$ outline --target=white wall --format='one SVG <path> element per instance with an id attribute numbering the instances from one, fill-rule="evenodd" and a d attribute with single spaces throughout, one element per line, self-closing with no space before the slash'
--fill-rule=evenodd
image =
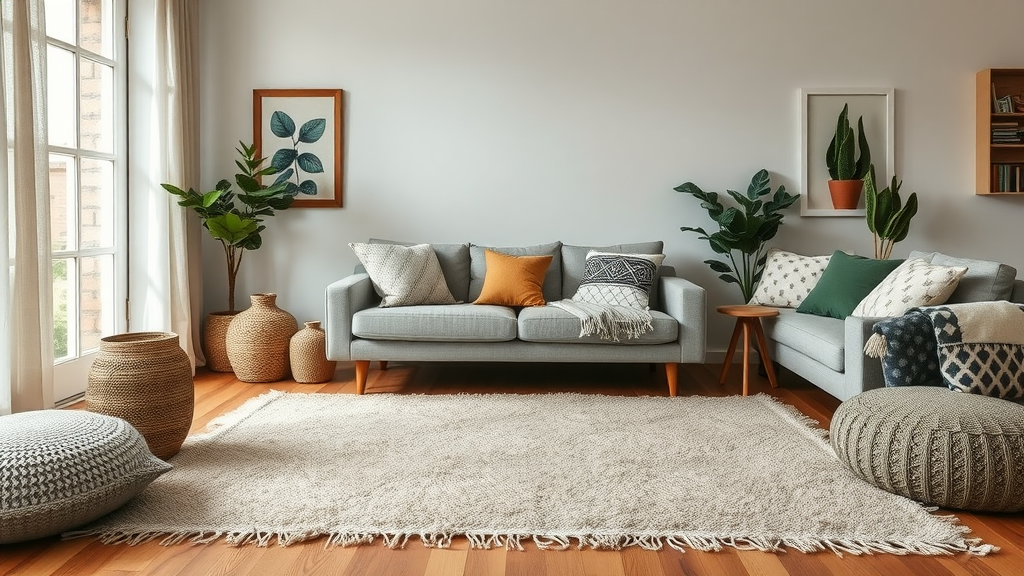
<path id="1" fill-rule="evenodd" d="M 919 248 L 1000 260 L 1024 270 L 1024 198 L 974 196 L 974 77 L 981 68 L 1024 66 L 1024 3 L 1017 0 L 716 0 L 205 0 L 202 4 L 202 180 L 206 187 L 234 173 L 234 144 L 252 139 L 251 90 L 261 88 L 341 88 L 345 90 L 345 206 L 341 209 L 290 209 L 269 221 L 263 249 L 245 256 L 237 296 L 243 304 L 250 292 L 277 291 L 279 304 L 302 321 L 323 318 L 323 288 L 351 271 L 357 261 L 346 243 L 376 237 L 414 241 L 520 245 L 558 240 L 582 245 L 664 239 L 667 262 L 709 291 L 709 348 L 724 349 L 732 324 L 712 311 L 716 305 L 739 302 L 738 289 L 720 282 L 701 261 L 712 256 L 706 243 L 679 231 L 679 226 L 712 224 L 695 200 L 671 189 L 688 180 L 708 190 L 744 189 L 752 174 L 764 166 L 774 181 L 800 193 L 800 88 L 888 86 L 896 89 L 896 170 L 904 181 L 903 193 L 918 192 L 922 208 L 894 258 Z M 871 255 L 871 237 L 861 218 L 802 218 L 794 205 L 773 245 L 806 254 L 827 254 L 838 248 Z M 226 282 L 220 246 L 209 240 L 204 246 L 205 310 L 225 308 Z"/>

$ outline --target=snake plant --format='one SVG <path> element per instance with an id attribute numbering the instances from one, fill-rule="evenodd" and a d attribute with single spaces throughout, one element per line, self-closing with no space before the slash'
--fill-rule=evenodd
<path id="1" fill-rule="evenodd" d="M 826 152 L 826 163 L 831 179 L 836 180 L 859 180 L 865 177 L 871 164 L 869 147 L 865 134 L 862 115 L 858 120 L 857 143 L 860 154 L 854 162 L 855 152 L 854 133 L 849 123 L 848 103 L 844 107 L 838 118 L 835 133 Z"/>
<path id="2" fill-rule="evenodd" d="M 865 179 L 865 207 L 867 226 L 874 236 L 875 259 L 888 259 L 895 243 L 904 240 L 908 234 L 911 220 L 918 210 L 918 201 L 916 193 L 911 193 L 907 200 L 906 204 L 902 204 L 899 192 L 902 183 L 894 174 L 890 186 L 878 191 L 875 182 L 874 168 L 872 164 Z"/>

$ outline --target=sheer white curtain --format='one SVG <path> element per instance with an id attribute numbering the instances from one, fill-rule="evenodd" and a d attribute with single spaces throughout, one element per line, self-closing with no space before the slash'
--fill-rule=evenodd
<path id="1" fill-rule="evenodd" d="M 0 233 L 0 253 L 9 254 L 9 266 L 0 266 L 0 394 L 0 414 L 53 407 L 52 282 L 51 277 L 47 135 L 46 130 L 46 39 L 42 0 L 2 0 L 2 69 L 0 101 L 7 139 L 7 153 L 0 156 L 0 185 L 5 193 L 0 205 L 0 220 L 4 229 Z"/>
<path id="2" fill-rule="evenodd" d="M 198 0 L 134 0 L 128 5 L 131 22 L 129 48 L 131 63 L 129 78 L 130 105 L 129 140 L 131 148 L 129 240 L 132 254 L 129 271 L 132 330 L 169 330 L 178 334 L 182 348 L 188 353 L 194 367 L 204 362 L 198 341 L 201 301 L 201 227 L 195 215 L 178 206 L 172 196 L 159 187 L 164 181 L 185 188 L 199 188 L 198 69 Z"/>

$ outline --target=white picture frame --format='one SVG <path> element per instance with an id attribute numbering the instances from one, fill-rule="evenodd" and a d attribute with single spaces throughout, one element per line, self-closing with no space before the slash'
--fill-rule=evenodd
<path id="1" fill-rule="evenodd" d="M 845 103 L 849 105 L 849 119 L 856 135 L 858 118 L 863 117 L 865 132 L 879 185 L 883 187 L 895 172 L 894 150 L 894 130 L 895 92 L 893 88 L 805 88 L 800 90 L 802 123 L 801 181 L 800 216 L 842 217 L 846 216 L 863 217 L 865 213 L 863 194 L 858 208 L 837 210 L 832 207 L 828 186 L 829 175 L 825 160 L 826 152 L 834 134 L 837 120 Z"/>

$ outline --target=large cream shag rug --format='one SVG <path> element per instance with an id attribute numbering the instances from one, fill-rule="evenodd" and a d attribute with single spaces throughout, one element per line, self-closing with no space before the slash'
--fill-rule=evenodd
<path id="1" fill-rule="evenodd" d="M 328 544 L 351 545 L 381 541 L 397 547 L 416 537 L 428 546 L 447 546 L 455 536 L 466 536 L 473 547 L 519 547 L 529 539 L 542 548 L 586 547 L 720 550 L 723 546 L 770 551 L 792 549 L 807 552 L 922 554 L 989 553 L 995 548 L 964 536 L 969 530 L 952 517 L 938 517 L 916 502 L 882 491 L 856 478 L 839 463 L 820 430 L 796 410 L 769 397 L 621 397 L 559 393 L 532 395 L 342 395 L 269 392 L 212 422 L 209 432 L 190 437 L 171 463 L 175 466 L 122 509 L 66 537 L 96 535 L 106 542 L 139 542 L 158 537 L 165 543 L 226 541 L 236 544 L 283 544 L 324 536 Z"/>

